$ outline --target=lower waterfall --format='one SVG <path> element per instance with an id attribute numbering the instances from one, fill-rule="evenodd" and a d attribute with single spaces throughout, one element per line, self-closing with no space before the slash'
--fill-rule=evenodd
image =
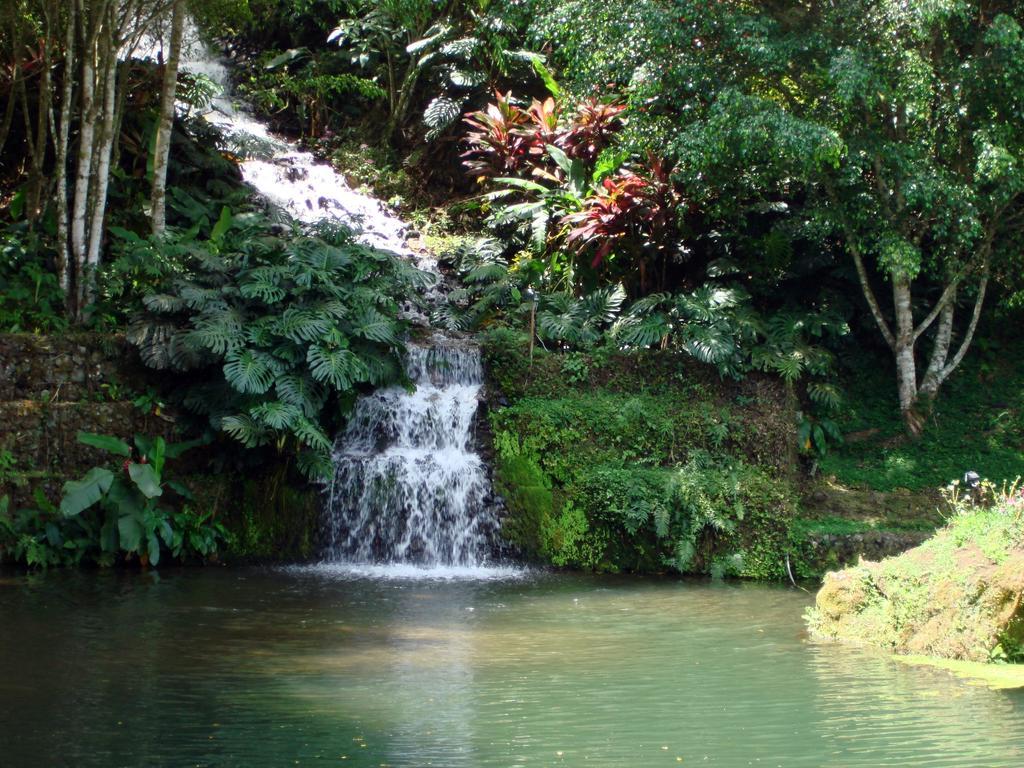
<path id="1" fill-rule="evenodd" d="M 338 438 L 334 452 L 335 474 L 329 490 L 327 521 L 327 557 L 334 561 L 368 563 L 375 562 L 474 567 L 485 564 L 493 548 L 497 522 L 489 504 L 490 488 L 485 465 L 474 449 L 474 424 L 483 380 L 479 348 L 436 335 L 427 346 L 410 345 L 406 358 L 406 373 L 416 388 L 389 387 L 359 398 L 346 430 Z"/>

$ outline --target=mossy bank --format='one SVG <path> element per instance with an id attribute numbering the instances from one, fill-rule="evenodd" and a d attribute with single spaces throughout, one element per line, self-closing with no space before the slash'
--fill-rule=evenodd
<path id="1" fill-rule="evenodd" d="M 823 637 L 875 645 L 903 654 L 913 654 L 975 662 L 998 661 L 1024 661 L 1024 496 L 1008 493 L 990 506 L 960 505 L 946 526 L 921 546 L 880 562 L 866 562 L 828 575 L 807 618 L 812 632 Z"/>
<path id="2" fill-rule="evenodd" d="M 779 380 L 755 375 L 739 382 L 721 379 L 715 370 L 678 353 L 652 352 L 627 355 L 605 350 L 561 355 L 530 348 L 521 336 L 503 329 L 481 335 L 490 381 L 489 425 L 493 439 L 496 488 L 508 507 L 503 529 L 508 542 L 525 558 L 558 566 L 602 571 L 707 573 L 759 578 L 784 578 L 789 524 L 797 517 L 798 481 L 793 398 Z"/>

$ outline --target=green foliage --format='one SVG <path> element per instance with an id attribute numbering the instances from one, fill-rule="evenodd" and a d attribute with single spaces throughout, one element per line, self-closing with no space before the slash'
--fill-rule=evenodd
<path id="1" fill-rule="evenodd" d="M 157 566 L 166 551 L 176 560 L 212 558 L 227 540 L 227 530 L 209 513 L 197 514 L 187 504 L 175 510 L 176 503 L 187 502 L 193 497 L 187 488 L 166 477 L 165 464 L 198 444 L 199 440 L 169 446 L 162 437 L 136 436 L 133 447 L 115 437 L 79 432 L 78 442 L 105 451 L 124 461 L 90 469 L 82 478 L 65 482 L 59 508 L 51 504 L 40 491 L 35 494 L 36 507 L 11 512 L 7 496 L 0 503 L 0 552 L 30 567 L 68 566 L 88 562 L 109 565 L 119 558 L 137 560 L 144 565 Z"/>
<path id="2" fill-rule="evenodd" d="M 1024 497 L 1017 482 L 999 487 L 983 482 L 980 494 L 963 494 L 954 486 L 947 495 L 949 517 L 947 525 L 920 546 L 877 563 L 865 562 L 828 576 L 807 619 L 812 631 L 819 635 L 878 645 L 898 653 L 922 653 L 932 656 L 984 662 L 1016 660 L 1021 636 L 1019 601 L 1021 565 L 1024 561 Z"/>
<path id="3" fill-rule="evenodd" d="M 245 78 L 239 83 L 239 91 L 261 112 L 273 114 L 287 111 L 297 123 L 302 135 L 317 137 L 330 127 L 358 113 L 359 104 L 365 109 L 372 103 L 386 98 L 388 93 L 373 80 L 345 71 L 344 57 L 336 53 L 313 52 L 307 46 L 283 51 L 265 51 L 260 57 L 258 66 L 250 68 Z"/>
<path id="4" fill-rule="evenodd" d="M 43 237 L 38 233 L 25 230 L 20 224 L 0 230 L 0 330 L 7 332 L 35 332 L 48 333 L 59 332 L 67 328 L 67 320 L 64 314 L 64 296 L 56 276 L 48 264 L 50 257 Z"/>
<path id="5" fill-rule="evenodd" d="M 111 285 L 121 291 L 131 284 L 142 300 L 129 328 L 129 337 L 149 367 L 188 374 L 183 404 L 249 448 L 272 446 L 295 454 L 302 470 L 312 478 L 325 475 L 329 462 L 331 417 L 341 399 L 352 396 L 358 387 L 379 385 L 400 379 L 399 357 L 405 325 L 397 319 L 399 301 L 411 297 L 432 278 L 390 254 L 357 244 L 348 231 L 327 228 L 311 235 L 275 236 L 268 221 L 253 215 L 233 216 L 225 209 L 207 240 L 198 239 L 194 232 L 175 232 L 162 240 L 144 239 L 126 234 L 120 258 L 111 266 Z"/>
<path id="6" fill-rule="evenodd" d="M 768 444 L 761 425 L 753 425 L 739 409 L 717 407 L 710 393 L 694 382 L 670 378 L 661 383 L 657 366 L 635 361 L 628 355 L 603 359 L 595 355 L 538 355 L 532 370 L 522 352 L 522 339 L 506 329 L 489 330 L 485 347 L 490 371 L 515 398 L 513 404 L 491 411 L 497 488 L 510 511 L 502 526 L 505 538 L 527 557 L 560 566 L 607 571 L 680 572 L 776 578 L 783 577 L 788 522 L 795 513 L 794 493 L 785 475 L 754 463 Z M 625 375 L 619 383 L 609 371 L 633 365 L 653 391 L 638 391 L 642 386 Z M 523 396 L 523 386 L 510 371 L 534 380 L 528 387 L 539 394 Z M 587 369 L 586 379 L 575 373 L 575 367 Z M 738 458 L 749 451 L 752 460 Z"/>
<path id="7" fill-rule="evenodd" d="M 999 482 L 1016 478 L 1024 464 L 1024 396 L 1020 385 L 1024 372 L 1019 341 L 1011 339 L 986 338 L 979 341 L 979 353 L 967 359 L 960 374 L 949 381 L 944 397 L 935 402 L 921 437 L 915 441 L 907 440 L 898 416 L 895 394 L 889 390 L 890 363 L 864 352 L 845 361 L 839 377 L 847 394 L 842 410 L 833 417 L 847 439 L 819 462 L 822 471 L 835 476 L 843 484 L 888 491 L 898 487 L 915 490 L 941 487 L 972 469 Z"/>
<path id="8" fill-rule="evenodd" d="M 540 55 L 521 49 L 519 30 L 513 20 L 497 8 L 489 12 L 486 5 L 437 3 L 426 0 L 390 0 L 386 2 L 355 2 L 348 5 L 346 14 L 328 37 L 328 41 L 337 43 L 351 64 L 382 85 L 387 97 L 389 132 L 404 127 L 415 104 L 424 104 L 421 118 L 427 141 L 433 141 L 447 133 L 457 122 L 467 105 L 493 90 L 499 80 L 511 77 L 528 81 L 535 77 L 534 63 L 543 59 Z"/>

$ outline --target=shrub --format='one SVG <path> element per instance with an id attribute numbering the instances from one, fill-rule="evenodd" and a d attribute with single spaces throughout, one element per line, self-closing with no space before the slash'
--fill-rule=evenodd
<path id="1" fill-rule="evenodd" d="M 166 551 L 175 559 L 212 558 L 226 541 L 228 533 L 220 523 L 211 519 L 211 513 L 197 513 L 187 504 L 193 497 L 188 488 L 166 477 L 165 464 L 196 445 L 198 441 L 169 445 L 160 437 L 135 436 L 133 446 L 115 437 L 79 432 L 78 441 L 106 452 L 113 456 L 112 465 L 92 467 L 82 478 L 65 482 L 59 508 L 48 502 L 42 493 L 36 492 L 37 507 L 10 511 L 7 496 L 0 500 L 0 553 L 31 567 L 69 566 L 87 562 L 109 565 L 119 558 L 156 566 Z"/>
<path id="2" fill-rule="evenodd" d="M 376 386 L 402 379 L 400 360 L 406 323 L 399 319 L 399 301 L 415 299 L 415 290 L 434 279 L 392 254 L 355 243 L 350 231 L 336 228 L 279 236 L 267 220 L 251 214 L 235 217 L 225 208 L 207 240 L 198 240 L 193 232 L 177 232 L 162 240 L 143 239 L 125 232 L 122 254 L 112 268 L 122 287 L 131 284 L 143 295 L 129 328 L 129 340 L 138 347 L 144 362 L 152 368 L 187 373 L 183 404 L 192 411 L 206 417 L 213 428 L 227 432 L 248 448 L 270 446 L 296 455 L 300 469 L 309 477 L 324 477 L 330 470 L 328 433 L 343 401 L 352 398 L 361 386 Z"/>

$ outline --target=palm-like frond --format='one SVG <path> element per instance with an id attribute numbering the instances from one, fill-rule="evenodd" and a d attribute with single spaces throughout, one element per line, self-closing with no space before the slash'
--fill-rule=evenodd
<path id="1" fill-rule="evenodd" d="M 258 422 L 246 413 L 224 417 L 221 421 L 221 428 L 248 448 L 252 448 L 267 444 L 271 436 L 271 432 L 268 427 Z"/>
<path id="2" fill-rule="evenodd" d="M 224 355 L 228 352 L 240 346 L 244 340 L 242 330 L 246 319 L 240 310 L 233 307 L 202 314 L 195 322 L 195 327 L 190 335 L 190 339 L 200 346 L 217 355 Z"/>
<path id="3" fill-rule="evenodd" d="M 278 377 L 275 382 L 275 391 L 279 399 L 283 402 L 301 409 L 302 413 L 310 418 L 315 417 L 320 411 L 324 404 L 326 397 L 323 386 L 309 376 L 301 373 L 289 373 Z"/>
<path id="4" fill-rule="evenodd" d="M 275 324 L 275 332 L 296 343 L 319 341 L 331 329 L 332 324 L 328 316 L 308 310 L 303 309 L 289 308 L 280 315 Z"/>
<path id="5" fill-rule="evenodd" d="M 246 348 L 231 351 L 226 355 L 223 369 L 226 380 L 232 388 L 244 394 L 263 394 L 270 389 L 279 370 L 278 364 L 270 355 L 256 350 Z"/>
<path id="6" fill-rule="evenodd" d="M 303 414 L 297 406 L 279 401 L 268 401 L 250 409 L 249 414 L 256 421 L 272 429 L 279 430 L 290 429 Z"/>
<path id="7" fill-rule="evenodd" d="M 310 345 L 307 355 L 307 359 L 313 379 L 327 383 L 337 390 L 342 391 L 350 389 L 358 382 L 366 381 L 369 373 L 365 363 L 361 360 L 349 349 L 341 348 L 330 348 L 320 344 Z"/>
<path id="8" fill-rule="evenodd" d="M 349 321 L 349 330 L 351 335 L 371 341 L 379 342 L 384 344 L 393 345 L 398 343 L 397 335 L 399 327 L 395 320 L 384 315 L 373 306 L 365 306 L 352 315 Z"/>

